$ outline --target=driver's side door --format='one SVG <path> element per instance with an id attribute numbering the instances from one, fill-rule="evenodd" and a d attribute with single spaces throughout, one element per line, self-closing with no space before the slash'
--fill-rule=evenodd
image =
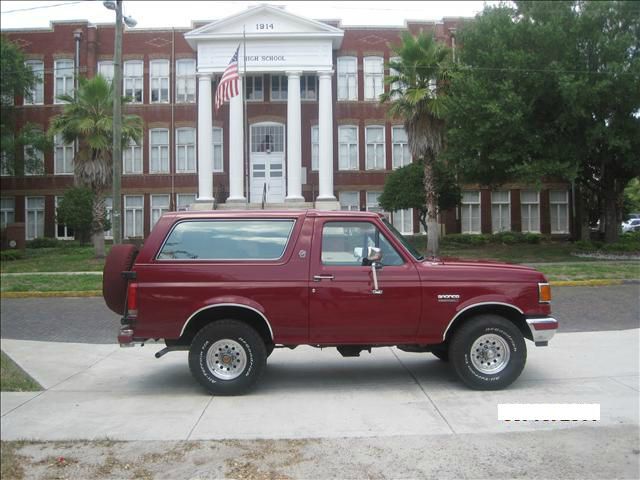
<path id="1" fill-rule="evenodd" d="M 310 274 L 310 342 L 322 344 L 370 344 L 401 343 L 415 337 L 420 319 L 421 303 L 421 293 L 419 276 L 413 263 L 404 252 L 393 245 L 375 222 L 363 219 L 354 220 L 316 219 L 313 237 Z M 381 269 L 377 270 L 379 292 L 375 292 L 371 266 L 363 257 L 371 246 L 380 248 L 383 254 Z"/>

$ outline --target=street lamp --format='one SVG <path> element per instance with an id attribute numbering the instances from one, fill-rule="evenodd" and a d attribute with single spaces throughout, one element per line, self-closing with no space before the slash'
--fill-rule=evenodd
<path id="1" fill-rule="evenodd" d="M 121 216 L 122 209 L 121 190 L 122 162 L 122 116 L 121 109 L 122 87 L 122 50 L 123 22 L 129 27 L 134 27 L 137 23 L 135 20 L 122 14 L 122 0 L 111 0 L 102 2 L 106 8 L 116 12 L 114 56 L 113 64 L 114 68 L 113 81 L 113 91 L 114 95 L 113 110 L 113 137 L 112 158 L 113 178 L 112 223 L 113 243 L 118 244 L 122 243 L 122 234 L 121 229 L 122 225 Z"/>

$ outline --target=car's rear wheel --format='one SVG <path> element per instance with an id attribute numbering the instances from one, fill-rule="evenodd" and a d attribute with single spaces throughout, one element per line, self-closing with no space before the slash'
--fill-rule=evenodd
<path id="1" fill-rule="evenodd" d="M 498 390 L 506 387 L 515 381 L 521 373 L 526 362 L 526 347 L 523 335 L 517 326 L 510 321 L 500 316 L 487 314 L 471 318 L 456 331 L 450 344 L 449 355 L 453 368 L 462 381 L 471 388 L 482 390 Z"/>
<path id="2" fill-rule="evenodd" d="M 217 321 L 202 328 L 195 336 L 192 342 L 189 353 L 189 363 L 190 369 L 197 381 L 207 389 L 210 393 L 220 395 L 238 395 L 246 392 L 253 386 L 264 369 L 267 353 L 265 343 L 258 333 L 251 327 L 241 322 L 229 319 Z"/>

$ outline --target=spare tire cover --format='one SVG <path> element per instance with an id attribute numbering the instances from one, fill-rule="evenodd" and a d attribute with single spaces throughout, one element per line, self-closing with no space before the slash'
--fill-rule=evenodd
<path id="1" fill-rule="evenodd" d="M 124 244 L 113 246 L 105 261 L 105 266 L 103 272 L 103 297 L 109 309 L 120 315 L 124 315 L 128 281 L 122 277 L 121 272 L 130 270 L 138 253 L 136 245 Z"/>

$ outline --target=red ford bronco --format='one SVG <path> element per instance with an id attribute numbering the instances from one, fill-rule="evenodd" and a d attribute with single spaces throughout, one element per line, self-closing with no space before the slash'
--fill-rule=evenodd
<path id="1" fill-rule="evenodd" d="M 256 382 L 274 348 L 302 346 L 335 347 L 342 356 L 356 356 L 372 347 L 393 346 L 408 352 L 430 352 L 450 364 L 463 382 L 474 389 L 499 389 L 510 385 L 520 374 L 526 362 L 526 338 L 544 347 L 558 328 L 558 322 L 550 316 L 550 287 L 543 275 L 530 267 L 496 263 L 424 258 L 379 213 L 307 211 L 199 211 L 168 213 L 161 218 L 139 252 L 133 245 L 117 245 L 111 250 L 105 266 L 103 292 L 108 307 L 123 317 L 118 341 L 123 347 L 162 339 L 167 346 L 156 354 L 157 358 L 173 350 L 189 350 L 189 366 L 196 379 L 212 394 L 229 395 L 244 393 Z"/>

